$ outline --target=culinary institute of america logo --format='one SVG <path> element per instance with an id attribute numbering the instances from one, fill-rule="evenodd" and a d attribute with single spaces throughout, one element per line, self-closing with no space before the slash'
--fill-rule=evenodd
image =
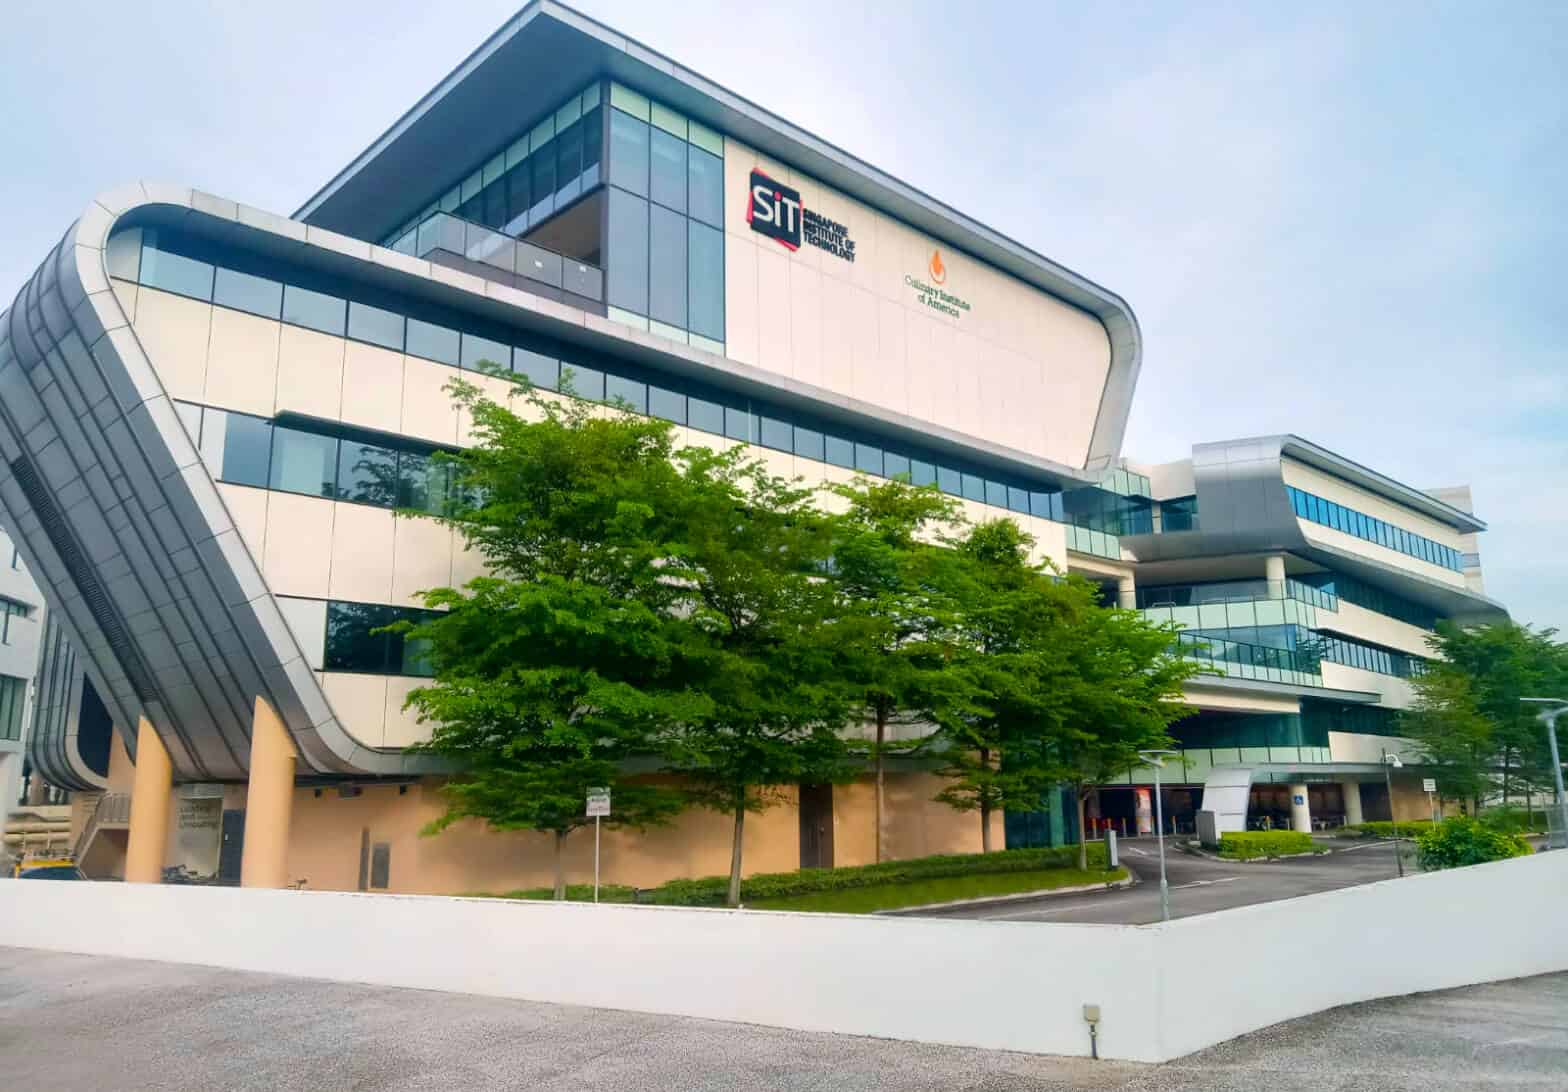
<path id="1" fill-rule="evenodd" d="M 933 282 L 938 285 L 945 284 L 947 273 L 946 268 L 942 261 L 939 250 L 933 250 L 928 268 Z"/>

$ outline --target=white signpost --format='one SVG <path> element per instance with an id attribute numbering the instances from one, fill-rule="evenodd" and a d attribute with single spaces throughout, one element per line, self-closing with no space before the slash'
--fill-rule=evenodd
<path id="1" fill-rule="evenodd" d="M 1434 823 L 1438 822 L 1438 813 L 1434 795 L 1437 790 L 1436 780 L 1433 778 L 1423 778 L 1423 790 L 1428 794 L 1429 800 L 1429 810 L 1432 814 Z"/>
<path id="2" fill-rule="evenodd" d="M 611 796 L 609 787 L 594 787 L 588 789 L 586 815 L 595 819 L 594 889 L 594 903 L 599 902 L 600 870 L 600 819 L 611 815 Z"/>

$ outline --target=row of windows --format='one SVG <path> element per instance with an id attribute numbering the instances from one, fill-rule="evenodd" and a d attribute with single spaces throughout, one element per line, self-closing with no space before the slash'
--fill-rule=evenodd
<path id="1" fill-rule="evenodd" d="M 25 618 L 29 615 L 30 611 L 26 605 L 4 597 L 0 597 L 0 644 L 11 644 L 12 618 Z"/>
<path id="2" fill-rule="evenodd" d="M 1159 506 L 1161 515 L 1162 532 L 1195 531 L 1200 529 L 1197 496 L 1193 495 L 1161 501 Z"/>
<path id="3" fill-rule="evenodd" d="M 1302 716 L 1305 724 L 1312 730 L 1323 734 L 1332 731 L 1388 736 L 1398 736 L 1398 714 L 1392 710 L 1379 707 L 1304 700 L 1302 704 Z"/>
<path id="4" fill-rule="evenodd" d="M 1287 492 L 1296 516 L 1337 530 L 1457 572 L 1462 568 L 1460 552 L 1438 542 L 1291 486 L 1287 486 Z"/>
<path id="5" fill-rule="evenodd" d="M 297 427 L 254 416 L 176 401 L 175 405 L 212 475 L 224 482 L 388 508 L 412 509 L 440 515 L 449 510 L 449 467 L 433 459 L 431 447 L 412 444 L 396 448 L 356 437 L 351 429 L 332 433 L 316 425 Z"/>
<path id="6" fill-rule="evenodd" d="M 1171 726 L 1170 733 L 1182 748 L 1196 748 L 1327 747 L 1329 742 L 1326 729 L 1319 723 L 1306 723 L 1300 714 L 1229 714 L 1204 712 L 1181 720 Z"/>
<path id="7" fill-rule="evenodd" d="M 0 740 L 9 741 L 18 741 L 21 737 L 23 707 L 26 693 L 27 681 L 22 678 L 7 676 L 0 676 Z"/>
<path id="8" fill-rule="evenodd" d="M 327 603 L 323 668 L 328 671 L 421 677 L 430 677 L 433 673 L 424 642 L 406 638 L 400 633 L 376 632 L 384 627 L 403 621 L 418 624 L 436 613 L 417 608 L 335 601 Z"/>
<path id="9" fill-rule="evenodd" d="M 1325 572 L 1302 574 L 1301 580 L 1318 587 L 1324 592 L 1371 611 L 1429 630 L 1434 629 L 1441 615 L 1427 607 L 1340 573 Z"/>
<path id="10" fill-rule="evenodd" d="M 487 360 L 526 378 L 540 388 L 559 390 L 566 375 L 573 394 L 588 399 L 624 402 L 630 409 L 703 431 L 887 478 L 905 475 L 916 485 L 933 484 L 952 495 L 1088 530 L 1097 538 L 1074 542 L 1073 549 L 1120 557 L 1116 536 L 1144 526 L 1150 514 L 1146 498 L 1123 498 L 1092 485 L 1063 491 L 1059 484 L 998 475 L 995 471 L 911 445 L 888 445 L 878 436 L 704 384 L 669 376 L 604 356 L 393 297 L 368 292 L 329 297 L 318 279 L 306 288 L 295 283 L 296 269 L 210 248 L 173 232 L 144 231 L 138 267 L 117 272 L 147 285 L 466 369 Z M 234 481 L 257 485 L 270 482 L 271 439 L 261 419 L 251 417 L 240 442 L 248 453 L 233 467 Z M 258 289 L 258 280 L 276 288 L 280 311 L 272 313 L 270 287 L 265 308 L 240 287 Z M 282 474 L 279 480 L 314 483 L 317 471 Z M 229 466 L 226 444 L 217 465 Z M 327 488 L 323 457 L 320 488 Z"/>
<path id="11" fill-rule="evenodd" d="M 1189 585 L 1140 586 L 1136 589 L 1137 607 L 1144 608 L 1167 606 L 1191 606 L 1279 598 L 1281 589 L 1271 587 L 1266 579 L 1215 582 Z M 1288 577 L 1284 582 L 1283 597 L 1301 601 L 1326 610 L 1337 610 L 1337 602 L 1332 585 L 1325 589 Z"/>
<path id="12" fill-rule="evenodd" d="M 1304 650 L 1240 641 L 1207 633 L 1184 631 L 1178 634 L 1178 648 L 1183 655 L 1213 663 L 1227 674 L 1234 674 L 1230 667 L 1248 669 L 1240 673 L 1250 677 L 1267 677 L 1272 673 L 1280 673 L 1279 681 L 1303 682 L 1320 674 L 1317 660 Z"/>
<path id="13" fill-rule="evenodd" d="M 1424 674 L 1427 668 L 1425 661 L 1409 654 L 1356 640 L 1320 632 L 1313 635 L 1324 660 L 1385 675 L 1408 678 Z"/>

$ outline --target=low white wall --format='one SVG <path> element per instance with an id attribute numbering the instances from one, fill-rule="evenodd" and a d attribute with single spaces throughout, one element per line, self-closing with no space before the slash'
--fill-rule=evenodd
<path id="1" fill-rule="evenodd" d="M 7 945 L 199 964 L 309 977 L 703 1017 L 806 1029 L 1064 1055 L 1089 1053 L 1082 1004 L 1102 1005 L 1101 1056 L 1147 1061 L 1168 1059 L 1270 1024 L 1344 1003 L 1568 968 L 1568 930 L 1528 927 L 1558 912 L 1568 891 L 1568 852 L 1377 884 L 1146 927 L 935 920 L 512 902 L 432 897 L 0 880 L 0 913 Z"/>

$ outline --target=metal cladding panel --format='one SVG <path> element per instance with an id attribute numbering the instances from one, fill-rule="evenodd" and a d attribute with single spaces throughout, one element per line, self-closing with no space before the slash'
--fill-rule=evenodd
<path id="1" fill-rule="evenodd" d="M 180 780 L 241 780 L 247 775 L 251 719 L 257 695 L 276 707 L 300 749 L 302 774 L 411 774 L 440 767 L 430 759 L 363 747 L 344 732 L 288 629 L 199 457 L 109 285 L 104 253 L 113 227 L 127 212 L 152 210 L 178 218 L 203 213 L 239 222 L 239 206 L 187 190 L 140 187 L 103 197 L 88 210 L 30 279 L 0 321 L 0 518 L 17 530 L 17 545 L 44 590 L 58 634 L 47 716 L 35 743 L 38 767 L 59 784 L 83 788 L 102 787 L 72 750 L 71 694 L 80 694 L 81 671 L 85 669 L 130 750 L 138 718 L 145 716 L 159 732 Z M 288 246 L 298 246 L 296 231 L 286 230 Z"/>

